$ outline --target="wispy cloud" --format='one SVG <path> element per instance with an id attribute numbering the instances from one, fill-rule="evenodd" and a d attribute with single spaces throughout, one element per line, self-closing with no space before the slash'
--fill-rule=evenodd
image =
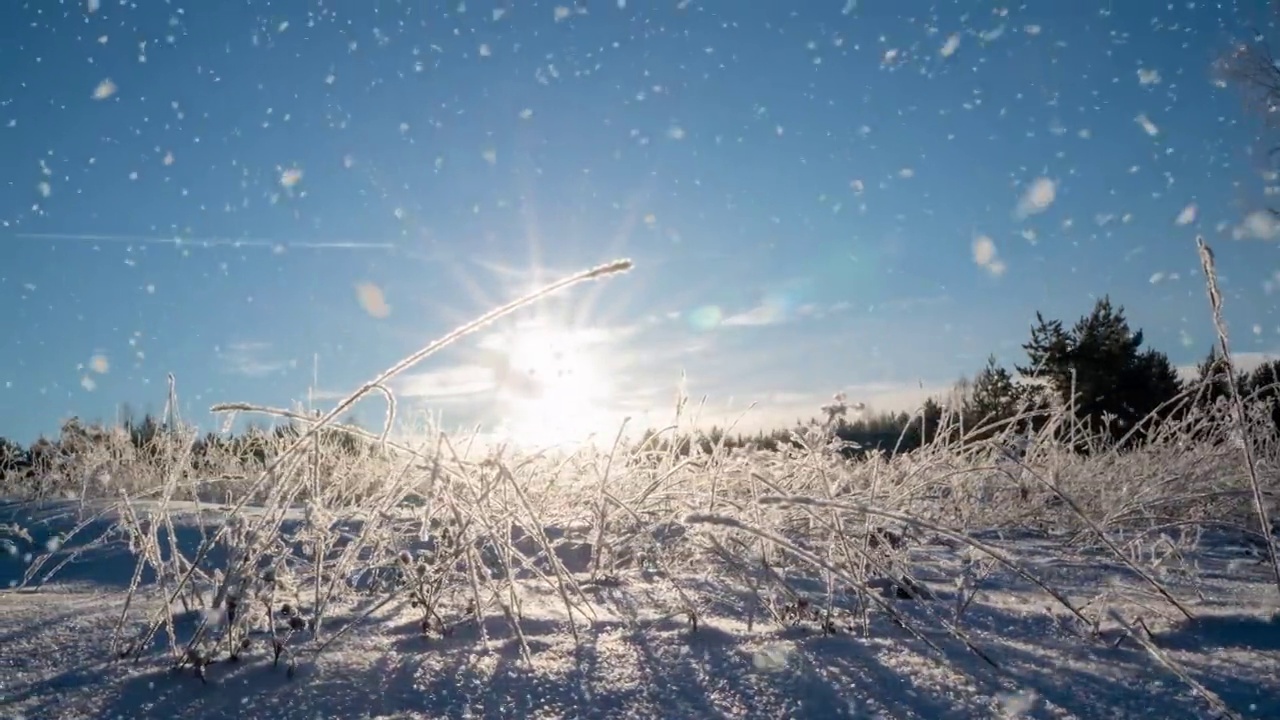
<path id="1" fill-rule="evenodd" d="M 460 364 L 433 370 L 407 374 L 399 378 L 394 389 L 396 394 L 405 397 L 442 400 L 470 397 L 495 390 L 497 386 L 494 370 L 481 365 L 471 364 Z"/>
<path id="2" fill-rule="evenodd" d="M 815 303 L 800 302 L 797 294 L 786 290 L 780 290 L 771 293 L 757 304 L 747 310 L 725 317 L 720 324 L 732 327 L 754 327 L 784 324 L 802 318 L 823 318 L 830 312 L 838 312 L 848 309 L 847 305 L 838 304 L 830 306 L 822 306 Z"/>
<path id="3" fill-rule="evenodd" d="M 1233 363 L 1237 372 L 1250 372 L 1268 363 L 1280 358 L 1280 349 L 1268 351 L 1247 351 L 1235 352 L 1231 354 Z M 1177 366 L 1176 371 L 1184 380 L 1198 378 L 1198 370 L 1195 364 Z"/>
<path id="4" fill-rule="evenodd" d="M 293 366 L 293 362 L 274 355 L 272 344 L 265 342 L 236 342 L 223 347 L 214 348 L 220 364 L 220 369 L 222 373 L 251 377 L 263 377 L 278 373 Z"/>
<path id="5" fill-rule="evenodd" d="M 743 312 L 724 318 L 722 324 L 726 326 L 748 327 L 773 325 L 785 322 L 787 318 L 778 307 L 767 303 L 763 303 Z"/>
<path id="6" fill-rule="evenodd" d="M 817 303 L 814 295 L 818 285 L 812 277 L 796 276 L 769 284 L 754 301 L 753 305 L 745 309 L 734 311 L 727 307 L 709 306 L 715 309 L 718 322 L 713 324 L 732 327 L 757 327 L 784 324 L 804 318 L 821 318 L 832 312 L 837 312 L 841 309 L 826 303 Z"/>

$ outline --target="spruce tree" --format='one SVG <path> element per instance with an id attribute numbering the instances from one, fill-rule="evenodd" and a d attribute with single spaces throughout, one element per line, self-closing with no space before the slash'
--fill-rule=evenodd
<path id="1" fill-rule="evenodd" d="M 1087 420 L 1096 432 L 1105 428 L 1113 439 L 1124 437 L 1153 412 L 1182 391 L 1175 367 L 1164 353 L 1143 348 L 1143 332 L 1130 329 L 1122 307 L 1113 306 L 1108 296 L 1097 301 L 1091 313 L 1081 317 L 1069 331 L 1058 320 L 1046 321 L 1039 312 L 1029 342 L 1023 345 L 1028 357 L 1029 365 L 1017 367 L 1022 374 L 1045 383 L 1056 400 L 1074 409 L 1077 419 Z M 1136 440 L 1148 434 L 1142 429 L 1132 435 Z"/>

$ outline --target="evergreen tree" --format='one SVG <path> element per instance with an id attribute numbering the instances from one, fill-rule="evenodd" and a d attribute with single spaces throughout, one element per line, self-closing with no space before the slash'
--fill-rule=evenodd
<path id="1" fill-rule="evenodd" d="M 1025 377 L 1038 379 L 1046 383 L 1054 393 L 1063 397 L 1069 396 L 1071 384 L 1070 362 L 1071 340 L 1060 320 L 1046 321 L 1040 312 L 1036 312 L 1037 323 L 1031 327 L 1031 340 L 1022 346 L 1028 357 L 1028 366 L 1015 366 L 1018 372 Z"/>
<path id="2" fill-rule="evenodd" d="M 1181 387 L 1176 370 L 1165 354 L 1143 347 L 1143 332 L 1131 330 L 1122 308 L 1114 307 L 1107 296 L 1097 301 L 1091 313 L 1079 319 L 1068 332 L 1059 321 L 1047 321 L 1037 312 L 1037 325 L 1031 327 L 1031 340 L 1022 347 L 1027 351 L 1029 365 L 1017 368 L 1022 374 L 1045 382 L 1054 398 L 1074 410 L 1077 418 L 1088 420 L 1096 430 L 1106 429 L 1114 440 L 1123 437 L 1166 401 L 1176 396 Z M 1137 432 L 1135 438 L 1145 436 L 1146 432 Z"/>
<path id="3" fill-rule="evenodd" d="M 1273 428 L 1280 432 L 1280 359 L 1273 359 L 1263 364 L 1243 377 L 1241 381 L 1250 402 L 1268 408 Z"/>
<path id="4" fill-rule="evenodd" d="M 0 437 L 0 483 L 7 483 L 25 474 L 29 464 L 26 450 L 17 442 L 4 437 Z"/>
<path id="5" fill-rule="evenodd" d="M 1228 377 L 1228 366 L 1224 359 L 1219 353 L 1218 347 L 1213 345 L 1205 359 L 1196 365 L 1197 376 L 1194 382 L 1196 390 L 1196 404 L 1203 408 L 1211 407 L 1220 399 L 1229 397 L 1230 387 Z M 1245 392 L 1245 374 L 1237 372 L 1235 379 L 1237 390 Z"/>
<path id="6" fill-rule="evenodd" d="M 1139 436 L 1150 436 L 1156 424 L 1168 419 L 1177 409 L 1170 401 L 1183 392 L 1184 387 L 1176 368 L 1163 352 L 1148 348 L 1140 353 L 1131 364 L 1124 367 L 1119 383 L 1121 404 L 1127 412 L 1129 422 L 1145 423 Z"/>
<path id="7" fill-rule="evenodd" d="M 1019 389 L 1011 373 L 999 364 L 995 356 L 988 356 L 987 365 L 976 375 L 969 387 L 963 408 L 966 424 L 977 430 L 1011 418 L 1016 414 L 1021 399 Z"/>

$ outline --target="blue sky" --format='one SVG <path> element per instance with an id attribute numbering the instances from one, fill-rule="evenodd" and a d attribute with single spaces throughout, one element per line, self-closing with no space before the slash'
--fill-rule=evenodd
<path id="1" fill-rule="evenodd" d="M 6 2 L 0 15 L 0 433 L 28 442 L 70 415 L 110 421 L 121 403 L 157 411 L 164 407 L 166 373 L 175 373 L 185 418 L 216 429 L 207 407 L 218 401 L 325 405 L 431 339 L 546 279 L 622 256 L 636 260 L 631 274 L 571 291 L 429 360 L 394 385 L 403 414 L 441 414 L 447 426 L 475 423 L 548 441 L 631 414 L 638 425 L 665 423 L 683 370 L 691 396 L 709 395 L 707 418 L 721 421 L 756 400 L 748 427 L 806 418 L 837 389 L 876 408 L 904 408 L 981 366 L 988 352 L 1015 363 L 1035 310 L 1072 321 L 1108 292 L 1177 364 L 1192 364 L 1209 349 L 1212 332 L 1193 243 L 1198 232 L 1215 245 L 1236 348 L 1258 358 L 1280 346 L 1275 304 L 1278 229 L 1267 220 L 1267 137 L 1234 88 L 1216 84 L 1211 62 L 1270 21 L 1267 3 L 1033 1 L 1025 3 L 653 1 L 518 3 L 505 1 L 317 3 L 101 3 Z M 382 410 L 366 403 L 359 419 L 375 424 Z"/>

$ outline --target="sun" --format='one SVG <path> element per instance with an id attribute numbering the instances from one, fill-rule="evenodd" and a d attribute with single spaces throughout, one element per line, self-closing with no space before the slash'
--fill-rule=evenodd
<path id="1" fill-rule="evenodd" d="M 608 373 L 585 331 L 539 325 L 521 328 L 505 337 L 500 353 L 502 360 L 495 373 L 505 432 L 514 442 L 541 447 L 591 442 L 594 437 L 611 432 L 609 407 L 613 391 Z"/>

